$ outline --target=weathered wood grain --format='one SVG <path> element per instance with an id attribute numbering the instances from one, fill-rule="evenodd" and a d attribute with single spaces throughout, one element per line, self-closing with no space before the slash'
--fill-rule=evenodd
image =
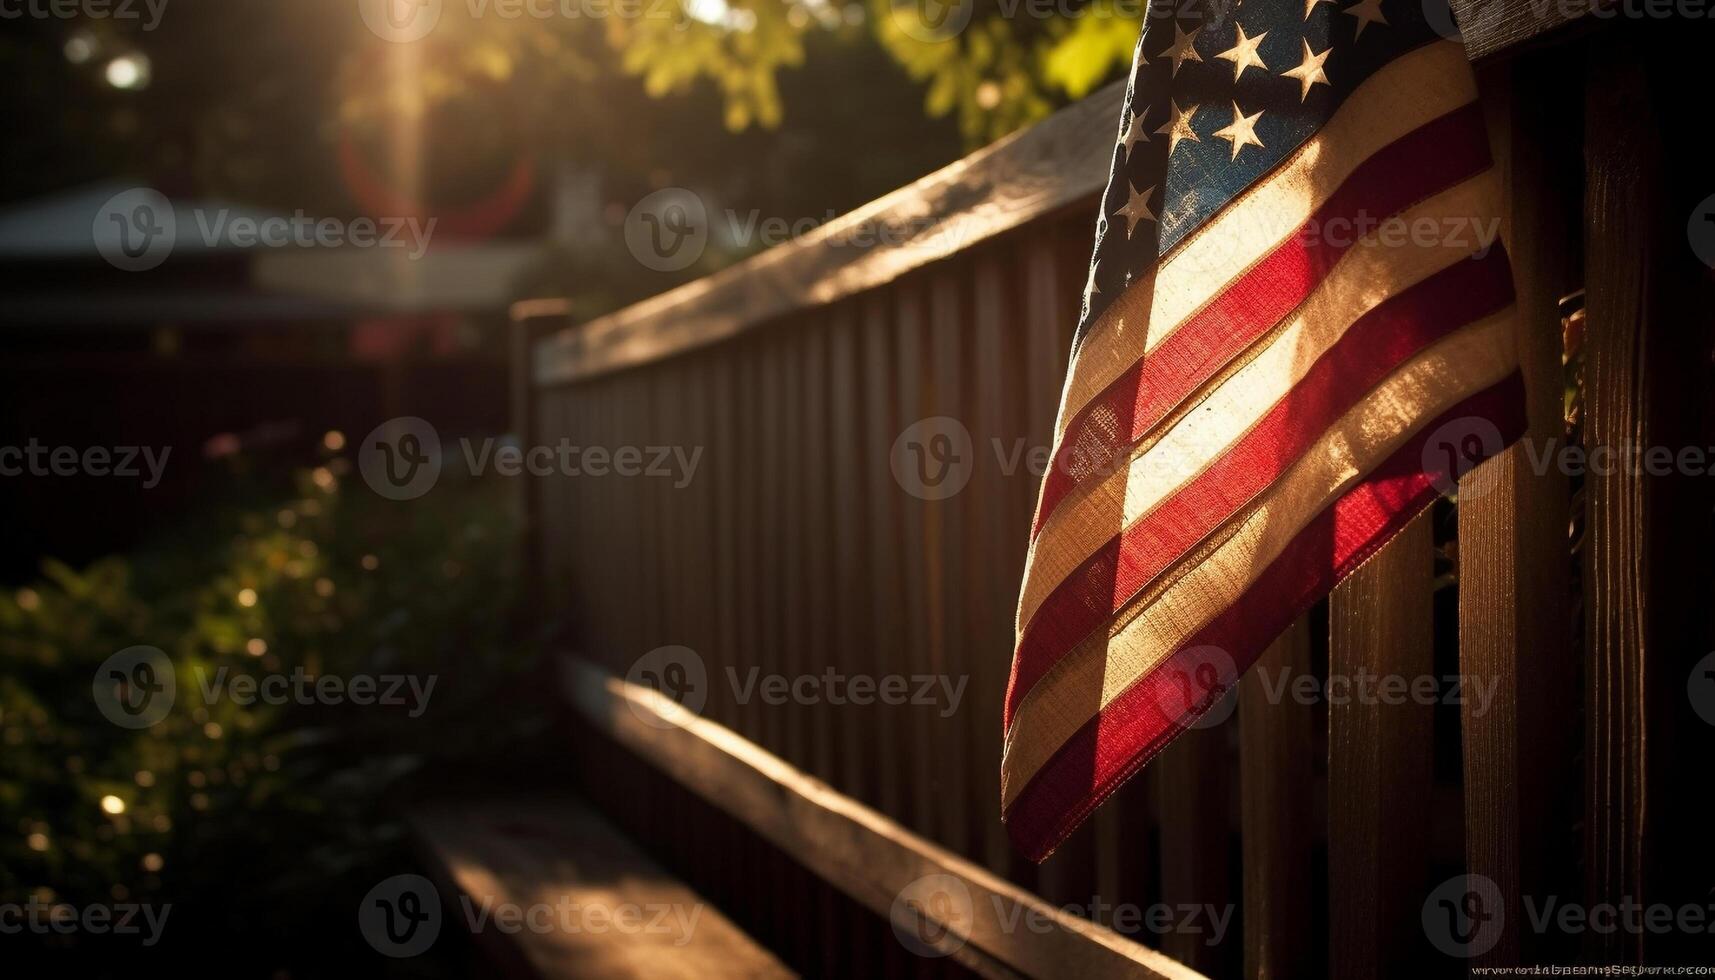
<path id="1" fill-rule="evenodd" d="M 1432 772 L 1432 708 L 1408 700 L 1397 705 L 1350 698 L 1329 705 L 1329 885 L 1331 905 L 1331 972 L 1335 979 L 1409 975 L 1421 942 L 1420 909 L 1428 890 L 1425 845 Z M 1432 535 L 1427 511 L 1334 590 L 1330 602 L 1329 677 L 1355 678 L 1361 672 L 1412 678 L 1432 673 L 1431 599 Z"/>
<path id="2" fill-rule="evenodd" d="M 805 774 L 725 728 L 679 709 L 671 700 L 617 678 L 584 661 L 569 657 L 562 660 L 563 693 L 586 721 L 682 785 L 737 818 L 787 854 L 881 916 L 910 916 L 900 899 L 916 881 L 936 874 L 958 883 L 947 909 L 922 906 L 919 913 L 948 929 L 942 947 L 961 964 L 985 976 L 1085 976 L 1196 979 L 1199 973 L 1105 928 L 1062 911 Z"/>

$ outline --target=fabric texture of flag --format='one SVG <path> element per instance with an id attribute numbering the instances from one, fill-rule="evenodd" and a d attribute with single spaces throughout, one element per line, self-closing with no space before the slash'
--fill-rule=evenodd
<path id="1" fill-rule="evenodd" d="M 1498 234 L 1502 202 L 1472 72 L 1460 43 L 1435 31 L 1420 0 L 1247 0 L 1235 5 L 1153 7 L 1137 48 L 1055 435 L 1054 458 L 1042 486 L 1017 618 L 1017 642 L 1005 711 L 1002 807 L 1014 843 L 1041 861 L 1109 794 L 1216 703 L 1273 640 L 1467 471 L 1523 434 L 1526 419 L 1512 320 L 1513 280 Z"/>

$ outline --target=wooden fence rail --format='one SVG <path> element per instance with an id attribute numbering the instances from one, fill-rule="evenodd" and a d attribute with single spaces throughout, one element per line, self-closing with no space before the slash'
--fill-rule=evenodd
<path id="1" fill-rule="evenodd" d="M 979 973 L 1044 973 L 1043 951 L 1096 942 L 1103 952 L 1073 958 L 1097 975 L 1175 970 L 1149 946 L 1206 975 L 1259 977 L 1455 975 L 1471 964 L 1682 961 L 1708 949 L 1689 936 L 1567 936 L 1534 930 L 1522 903 L 1553 895 L 1587 902 L 1696 900 L 1714 880 L 1693 819 L 1662 788 L 1711 736 L 1678 690 L 1711 641 L 1707 606 L 1710 484 L 1617 473 L 1577 483 L 1531 454 L 1566 441 L 1561 297 L 1588 285 L 1585 442 L 1642 434 L 1700 445 L 1710 414 L 1709 276 L 1665 234 L 1694 205 L 1692 172 L 1662 155 L 1660 122 L 1683 104 L 1671 78 L 1644 73 L 1644 50 L 1689 53 L 1686 42 L 1630 24 L 1482 66 L 1481 84 L 1511 208 L 1502 230 L 1516 265 L 1531 438 L 1471 476 L 1486 491 L 1435 506 L 1272 647 L 1241 687 L 1232 720 L 1183 738 L 1040 868 L 1015 855 L 999 821 L 1000 714 L 1029 519 L 1054 417 L 1121 93 L 1117 86 L 796 242 L 598 321 L 567 328 L 552 305 L 522 309 L 520 431 L 534 444 L 674 449 L 696 464 L 669 477 L 533 480 L 528 503 L 539 601 L 579 660 L 569 682 L 585 722 L 716 805 L 873 911 L 903 868 L 980 869 L 980 894 L 1015 888 L 1131 935 L 1133 946 L 1057 925 L 1048 937 L 980 938 Z M 1272 696 L 1265 678 L 1365 673 L 1464 678 L 1464 705 L 1302 704 Z M 1424 912 L 1436 887 L 1464 873 L 1492 882 L 1500 913 L 1473 957 L 1451 955 Z M 697 709 L 699 774 L 678 770 L 635 718 L 607 714 L 651 686 Z M 845 840 L 831 856 L 806 854 L 820 834 L 872 835 L 884 823 L 902 863 L 867 877 L 841 862 L 873 845 Z M 1164 931 L 1116 916 L 1115 908 L 1204 907 L 1232 917 Z M 788 869 L 727 867 L 777 907 L 803 887 Z M 842 233 L 886 223 L 918 230 L 904 241 L 860 247 Z M 785 835 L 795 807 L 820 824 Z M 1678 561 L 1703 583 L 1666 582 Z"/>

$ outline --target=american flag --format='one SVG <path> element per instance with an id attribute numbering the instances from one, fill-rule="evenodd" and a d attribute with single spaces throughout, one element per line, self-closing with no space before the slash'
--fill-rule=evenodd
<path id="1" fill-rule="evenodd" d="M 1045 858 L 1097 805 L 1217 701 L 1272 640 L 1468 470 L 1521 435 L 1525 419 L 1512 322 L 1513 280 L 1497 234 L 1501 204 L 1473 75 L 1461 44 L 1435 31 L 1420 0 L 1250 0 L 1154 10 L 1138 44 L 1056 430 L 1054 462 L 1043 482 L 1017 618 L 1017 643 L 1005 710 L 1002 805 L 1013 841 L 1034 860 Z"/>

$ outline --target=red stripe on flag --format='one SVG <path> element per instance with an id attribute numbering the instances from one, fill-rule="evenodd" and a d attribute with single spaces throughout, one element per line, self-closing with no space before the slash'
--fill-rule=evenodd
<path id="1" fill-rule="evenodd" d="M 1194 716 L 1171 716 L 1162 706 L 1179 702 L 1178 685 L 1200 663 L 1195 648 L 1215 645 L 1230 655 L 1241 676 L 1274 638 L 1397 533 L 1438 495 L 1436 484 L 1447 472 L 1423 470 L 1424 445 L 1439 426 L 1471 415 L 1492 420 L 1503 434 L 1503 445 L 1510 445 L 1525 429 L 1522 376 L 1515 374 L 1458 404 L 1431 423 L 1355 487 L 1319 514 L 1226 610 L 1159 667 L 1140 679 L 1080 728 L 1029 781 L 1005 816 L 1012 841 L 1033 861 L 1042 862 L 1096 807 L 1195 720 Z M 1213 696 L 1203 703 L 1205 709 L 1219 699 Z"/>
<path id="2" fill-rule="evenodd" d="M 1137 441 L 1184 399 L 1304 301 L 1350 247 L 1357 234 L 1342 236 L 1343 245 L 1330 242 L 1325 230 L 1339 222 L 1381 221 L 1485 170 L 1492 164 L 1481 109 L 1474 103 L 1437 118 L 1378 151 L 1357 168 L 1314 215 L 1290 237 L 1081 408 L 1070 422 L 1047 475 L 1032 533 L 1034 537 L 1066 495 L 1090 473 L 1101 471 L 1114 456 Z"/>
<path id="3" fill-rule="evenodd" d="M 1047 596 L 1025 627 L 1015 655 L 1004 713 L 1005 725 L 1032 686 L 1066 653 L 1107 620 L 1160 573 L 1266 490 L 1326 431 L 1401 364 L 1455 330 L 1505 307 L 1514 299 L 1509 264 L 1498 243 L 1488 255 L 1459 262 L 1396 295 L 1359 318 L 1270 411 L 1249 432 L 1150 513 L 1114 536 L 1069 574 Z"/>

